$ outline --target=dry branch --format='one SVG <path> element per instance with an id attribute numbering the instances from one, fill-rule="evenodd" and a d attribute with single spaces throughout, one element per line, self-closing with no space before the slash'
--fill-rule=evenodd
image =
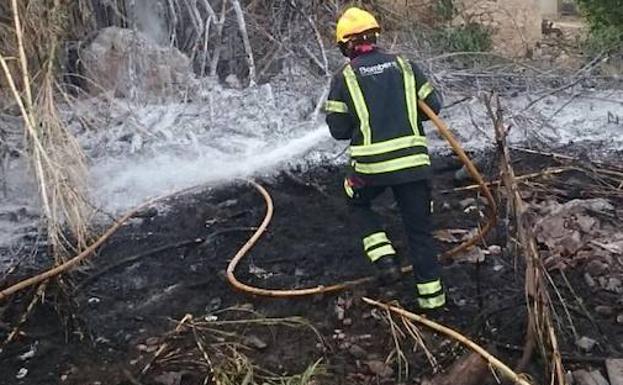
<path id="1" fill-rule="evenodd" d="M 499 371 L 505 378 L 511 381 L 515 384 L 524 385 L 531 385 L 529 381 L 523 376 L 516 373 L 506 365 L 479 345 L 452 329 L 423 317 L 394 306 L 392 306 L 364 297 L 363 301 L 373 306 L 389 311 L 413 321 L 420 323 L 459 342 L 480 355 L 493 367 Z"/>
<path id="2" fill-rule="evenodd" d="M 526 367 L 531 358 L 534 348 L 538 346 L 542 356 L 550 359 L 548 366 L 551 370 L 551 381 L 561 385 L 565 385 L 565 376 L 552 316 L 551 302 L 544 277 L 544 273 L 535 236 L 532 231 L 526 214 L 527 210 L 526 205 L 521 196 L 513 168 L 508 147 L 506 141 L 509 129 L 505 128 L 502 108 L 499 98 L 496 99 L 496 106 L 494 110 L 492 97 L 486 99 L 486 105 L 495 129 L 497 147 L 501 155 L 500 159 L 502 177 L 506 190 L 510 208 L 514 217 L 518 240 L 523 253 L 526 266 L 525 277 L 525 290 L 528 312 L 528 327 L 523 357 L 518 366 L 520 370 Z"/>
<path id="3" fill-rule="evenodd" d="M 256 74 L 254 58 L 252 48 L 250 42 L 246 24 L 245 20 L 244 13 L 240 4 L 239 0 L 231 0 L 237 19 L 238 24 L 240 33 L 242 37 L 244 47 L 249 69 L 249 80 L 250 86 L 254 86 L 256 83 Z"/>

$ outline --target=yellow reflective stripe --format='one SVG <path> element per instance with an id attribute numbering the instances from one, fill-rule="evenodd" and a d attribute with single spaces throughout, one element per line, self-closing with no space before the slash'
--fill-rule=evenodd
<path id="1" fill-rule="evenodd" d="M 418 298 L 418 303 L 421 308 L 426 309 L 433 309 L 438 308 L 446 304 L 446 298 L 445 293 L 443 293 L 438 296 L 430 298 Z"/>
<path id="2" fill-rule="evenodd" d="M 428 154 L 418 154 L 381 162 L 365 164 L 361 163 L 356 163 L 354 168 L 356 172 L 364 174 L 377 174 L 401 170 L 407 168 L 430 165 L 430 159 Z"/>
<path id="3" fill-rule="evenodd" d="M 354 194 L 354 191 L 350 185 L 347 179 L 345 179 L 344 182 L 344 188 L 346 193 L 349 198 L 353 198 Z"/>
<path id="4" fill-rule="evenodd" d="M 408 111 L 409 119 L 412 129 L 415 135 L 419 135 L 419 132 L 417 123 L 418 111 L 417 113 L 416 82 L 415 77 L 411 65 L 403 60 L 403 59 L 397 56 L 397 60 L 402 70 L 405 89 L 406 103 Z"/>
<path id="5" fill-rule="evenodd" d="M 374 262 L 381 258 L 385 256 L 391 255 L 395 255 L 396 253 L 392 245 L 385 245 L 367 252 L 368 258 L 373 262 Z"/>
<path id="6" fill-rule="evenodd" d="M 375 143 L 366 146 L 362 145 L 350 146 L 350 153 L 353 157 L 376 155 L 386 153 L 416 146 L 427 146 L 427 139 L 423 136 L 417 136 L 413 135 Z"/>
<path id="7" fill-rule="evenodd" d="M 363 239 L 363 244 L 364 248 L 366 251 L 372 247 L 384 243 L 390 243 L 390 242 L 385 232 L 379 232 L 368 236 Z"/>
<path id="8" fill-rule="evenodd" d="M 358 82 L 355 74 L 351 66 L 347 65 L 343 71 L 344 77 L 358 117 L 360 121 L 360 128 L 363 138 L 363 144 L 366 145 L 371 144 L 371 133 L 369 117 L 369 112 L 361 89 Z"/>
<path id="9" fill-rule="evenodd" d="M 324 107 L 326 112 L 344 113 L 348 113 L 348 108 L 346 104 L 346 103 L 338 101 L 331 100 L 327 100 Z"/>
<path id="10" fill-rule="evenodd" d="M 427 98 L 434 90 L 434 88 L 430 82 L 426 82 L 420 89 L 418 92 L 418 98 L 423 100 Z"/>
<path id="11" fill-rule="evenodd" d="M 442 290 L 442 287 L 441 280 L 438 279 L 438 280 L 426 283 L 418 284 L 417 285 L 417 289 L 419 294 L 422 295 L 429 295 L 434 294 Z"/>

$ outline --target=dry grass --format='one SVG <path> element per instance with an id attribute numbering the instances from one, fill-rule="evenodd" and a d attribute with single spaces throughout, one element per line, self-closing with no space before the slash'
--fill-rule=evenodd
<path id="1" fill-rule="evenodd" d="M 231 385 L 313 385 L 315 378 L 324 374 L 324 369 L 320 358 L 298 374 L 275 373 L 255 361 L 251 356 L 257 357 L 256 335 L 270 334 L 275 336 L 283 328 L 299 330 L 300 336 L 313 334 L 318 342 L 323 343 L 320 333 L 307 321 L 301 317 L 267 318 L 253 311 L 237 308 L 232 308 L 196 319 L 188 315 L 177 324 L 174 330 L 166 335 L 159 343 L 152 358 L 143 369 L 142 375 L 149 377 L 157 377 L 158 373 L 192 373 L 202 378 L 204 384 Z"/>
<path id="2" fill-rule="evenodd" d="M 0 47 L 0 62 L 6 83 L 23 118 L 26 146 L 39 189 L 49 244 L 58 264 L 69 255 L 86 247 L 90 212 L 85 193 L 87 172 L 83 153 L 77 141 L 64 125 L 56 102 L 60 89 L 56 83 L 58 67 L 57 60 L 60 42 L 65 36 L 65 27 L 71 6 L 62 5 L 60 0 L 23 2 L 11 0 L 10 7 L 3 1 L 0 10 L 4 16 L 10 8 L 11 24 L 3 17 L 0 26 L 0 35 L 3 43 Z M 73 6 L 83 4 L 77 1 Z"/>
<path id="3" fill-rule="evenodd" d="M 398 324 L 394 319 L 389 309 L 384 309 L 384 311 L 379 311 L 373 310 L 373 316 L 378 319 L 387 326 L 393 343 L 393 348 L 385 360 L 385 364 L 394 364 L 397 370 L 397 381 L 401 383 L 409 379 L 410 371 L 410 367 L 408 353 L 416 354 L 420 352 L 423 354 L 431 367 L 433 373 L 437 373 L 440 368 L 436 358 L 428 347 L 427 342 L 421 330 L 412 322 L 407 318 L 403 317 L 399 317 L 402 325 Z"/>

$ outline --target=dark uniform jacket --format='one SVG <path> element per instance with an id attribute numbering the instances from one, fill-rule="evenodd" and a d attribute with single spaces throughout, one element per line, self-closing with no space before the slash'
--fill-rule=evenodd
<path id="1" fill-rule="evenodd" d="M 422 98 L 437 114 L 441 108 L 439 95 L 416 65 L 401 57 L 376 49 L 355 58 L 334 76 L 328 100 L 325 106 L 326 121 L 334 138 L 340 140 L 350 140 L 351 175 L 366 185 L 388 185 L 404 183 L 428 178 L 430 173 L 430 163 L 422 121 L 428 119 L 417 106 L 417 100 Z"/>

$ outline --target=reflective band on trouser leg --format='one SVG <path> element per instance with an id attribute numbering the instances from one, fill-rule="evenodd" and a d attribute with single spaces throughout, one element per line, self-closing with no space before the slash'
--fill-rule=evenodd
<path id="1" fill-rule="evenodd" d="M 418 98 L 422 100 L 426 99 L 432 92 L 433 94 L 434 88 L 430 82 L 426 82 L 420 89 L 418 92 Z"/>
<path id="2" fill-rule="evenodd" d="M 356 76 L 351 66 L 347 65 L 343 70 L 343 74 L 351 97 L 358 117 L 360 121 L 360 128 L 363 138 L 363 144 L 368 145 L 372 143 L 371 136 L 370 121 L 369 112 L 361 89 Z"/>
<path id="3" fill-rule="evenodd" d="M 438 279 L 437 280 L 425 283 L 423 283 L 417 284 L 417 288 L 419 296 L 420 295 L 431 295 L 441 291 L 442 287 L 441 281 L 442 280 Z"/>
<path id="4" fill-rule="evenodd" d="M 368 256 L 369 259 L 373 262 L 375 262 L 381 258 L 385 256 L 391 255 L 395 255 L 396 253 L 392 245 L 391 244 L 387 244 L 385 245 L 377 248 L 371 249 L 372 250 L 366 252 Z"/>
<path id="5" fill-rule="evenodd" d="M 406 104 L 407 106 L 410 124 L 415 135 L 419 135 L 419 131 L 417 121 L 418 116 L 416 90 L 416 82 L 412 67 L 409 63 L 404 61 L 402 58 L 398 57 L 397 60 L 402 70 L 405 89 Z"/>
<path id="6" fill-rule="evenodd" d="M 356 145 L 350 146 L 350 155 L 356 157 L 378 155 L 413 147 L 419 146 L 426 147 L 427 143 L 426 137 L 415 135 L 408 136 L 375 143 L 368 145 Z"/>
<path id="7" fill-rule="evenodd" d="M 364 250 L 368 250 L 373 247 L 386 243 L 389 244 L 391 243 L 387 236 L 385 232 L 379 232 L 372 234 L 363 238 L 363 242 Z"/>
<path id="8" fill-rule="evenodd" d="M 331 100 L 327 100 L 324 106 L 325 112 L 342 113 L 348 113 L 348 108 L 346 104 L 346 103 L 338 101 Z"/>
<path id="9" fill-rule="evenodd" d="M 344 182 L 344 189 L 346 194 L 349 198 L 353 198 L 354 196 L 354 191 L 349 182 L 348 179 L 345 179 Z"/>
<path id="10" fill-rule="evenodd" d="M 441 293 L 441 294 L 437 296 L 431 297 L 418 298 L 418 303 L 421 308 L 426 309 L 433 309 L 441 307 L 445 305 L 446 300 L 445 293 Z"/>
<path id="11" fill-rule="evenodd" d="M 430 158 L 428 154 L 418 154 L 416 155 L 412 155 L 386 161 L 373 163 L 362 163 L 356 162 L 354 168 L 356 172 L 364 174 L 377 174 L 391 172 L 409 168 L 430 165 Z"/>

